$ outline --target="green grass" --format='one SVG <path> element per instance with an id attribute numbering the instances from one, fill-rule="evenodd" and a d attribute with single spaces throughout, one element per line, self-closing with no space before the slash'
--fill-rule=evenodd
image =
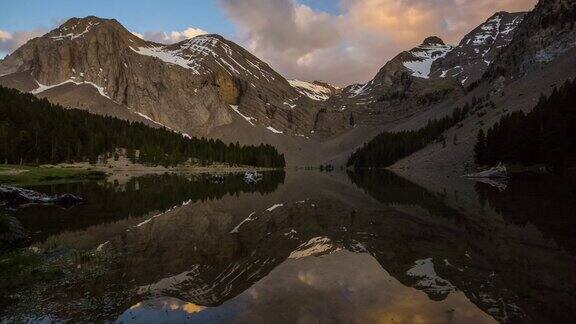
<path id="1" fill-rule="evenodd" d="M 63 251 L 53 251 L 57 254 L 41 254 L 30 249 L 25 248 L 6 253 L 0 255 L 0 309 L 4 311 L 9 319 L 10 315 L 26 317 L 29 313 L 41 315 L 51 313 L 51 309 L 59 304 L 66 305 L 72 300 L 83 300 L 87 298 L 96 299 L 100 297 L 97 289 L 95 295 L 88 297 L 81 291 L 73 291 L 86 284 L 92 287 L 101 285 L 103 277 L 110 272 L 117 259 L 115 254 L 107 252 L 99 252 L 70 250 L 63 247 Z"/>
<path id="2" fill-rule="evenodd" d="M 76 168 L 48 167 L 23 166 L 15 165 L 0 165 L 0 184 L 34 184 L 46 182 L 53 182 L 65 180 L 67 181 L 74 180 L 101 179 L 106 175 L 102 172 Z M 22 171 L 15 174 L 7 174 L 11 171 Z"/>
<path id="3" fill-rule="evenodd" d="M 38 254 L 26 249 L 19 250 L 0 255 L 0 306 L 7 306 L 15 301 L 17 293 L 25 291 L 34 285 L 51 282 L 60 278 L 63 276 L 63 272 L 54 266 L 46 265 Z"/>

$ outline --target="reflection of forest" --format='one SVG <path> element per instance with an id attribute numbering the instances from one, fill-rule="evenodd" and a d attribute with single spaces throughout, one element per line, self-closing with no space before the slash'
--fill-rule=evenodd
<path id="1" fill-rule="evenodd" d="M 545 236 L 551 238 L 559 245 L 573 255 L 576 255 L 576 177 L 566 177 L 560 178 L 551 176 L 547 177 L 537 177 L 514 179 L 510 181 L 506 190 L 500 191 L 488 185 L 477 183 L 476 190 L 483 205 L 487 204 L 503 216 L 506 221 L 522 226 L 529 224 L 536 226 Z"/>
<path id="2" fill-rule="evenodd" d="M 541 320 L 552 317 L 563 323 L 569 315 L 576 302 L 571 292 L 576 286 L 572 273 L 576 268 L 572 260 L 533 231 L 494 219 L 479 221 L 443 203 L 443 197 L 428 192 L 421 187 L 390 174 L 378 172 L 360 176 L 351 174 L 351 178 L 381 203 L 370 202 L 357 195 L 354 186 L 340 187 L 337 193 L 331 192 L 327 176 L 310 174 L 290 183 L 282 194 L 290 196 L 290 192 L 305 192 L 310 198 L 303 202 L 286 203 L 272 211 L 265 210 L 268 205 L 261 205 L 237 233 L 229 233 L 238 223 L 231 221 L 230 207 L 216 201 L 187 205 L 167 213 L 135 231 L 131 231 L 114 241 L 113 248 L 127 252 L 121 266 L 124 273 L 148 294 L 173 296 L 200 305 L 217 306 L 243 292 L 282 263 L 296 250 L 319 238 L 329 245 L 324 254 L 339 248 L 359 253 L 368 252 L 391 274 L 403 284 L 423 289 L 433 300 L 446 299 L 447 292 L 417 286 L 417 279 L 406 274 L 418 260 L 431 258 L 437 274 L 465 293 L 470 300 L 500 321 Z M 403 206 L 416 206 L 426 210 L 430 214 L 410 213 L 411 209 Z"/>
<path id="3" fill-rule="evenodd" d="M 446 257 L 449 266 L 442 267 L 436 253 L 435 264 L 438 273 L 453 272 L 445 276 L 459 288 L 466 292 L 469 298 L 484 309 L 495 309 L 490 304 L 497 304 L 498 311 L 495 317 L 500 320 L 516 321 L 527 318 L 545 320 L 555 319 L 559 322 L 566 322 L 569 318 L 569 309 L 576 307 L 576 299 L 573 294 L 576 284 L 576 279 L 571 273 L 576 271 L 576 265 L 573 259 L 563 251 L 557 249 L 557 243 L 573 254 L 575 243 L 575 225 L 574 213 L 576 202 L 574 179 L 528 179 L 511 181 L 507 190 L 502 192 L 488 185 L 479 183 L 476 187 L 479 201 L 486 208 L 481 214 L 456 200 L 447 201 L 443 195 L 431 193 L 412 183 L 385 171 L 365 171 L 365 173 L 349 174 L 352 181 L 376 199 L 386 204 L 398 204 L 417 205 L 429 211 L 432 216 L 452 215 L 453 243 L 465 248 L 470 258 L 460 258 L 456 255 Z M 444 244 L 435 236 L 429 238 L 438 246 Z M 421 231 L 430 232 L 428 224 Z M 528 223 L 535 225 L 537 229 L 525 225 Z M 490 207 L 498 213 L 487 212 Z M 504 222 L 498 217 L 493 215 L 502 215 Z M 549 241 L 550 236 L 556 241 Z M 493 273 L 487 274 L 488 268 Z"/>
<path id="4" fill-rule="evenodd" d="M 372 171 L 361 170 L 353 172 L 348 171 L 348 176 L 353 183 L 362 189 L 368 194 L 383 203 L 392 205 L 396 204 L 418 206 L 425 209 L 431 214 L 437 216 L 450 218 L 456 216 L 457 211 L 447 206 L 443 201 L 443 197 L 429 192 L 423 188 L 386 170 L 374 170 Z"/>
<path id="5" fill-rule="evenodd" d="M 285 179 L 285 171 L 263 172 L 262 180 L 253 184 L 245 183 L 243 173 L 235 173 L 216 178 L 207 174 L 186 176 L 177 174 L 150 175 L 132 178 L 124 185 L 120 186 L 109 182 L 84 182 L 33 187 L 32 189 L 49 194 L 70 193 L 86 198 L 87 202 L 68 210 L 55 207 L 35 206 L 17 211 L 16 215 L 29 232 L 42 232 L 34 238 L 39 241 L 43 240 L 48 236 L 68 230 L 81 230 L 93 225 L 115 221 L 133 217 L 138 217 L 154 211 L 163 211 L 188 201 L 201 201 L 219 199 L 226 195 L 235 195 L 245 192 L 258 192 L 262 194 L 273 192 Z"/>
<path id="6" fill-rule="evenodd" d="M 265 194 L 228 195 L 220 199 L 205 198 L 187 203 L 190 198 L 180 200 L 183 204 L 170 209 L 147 222 L 120 232 L 109 239 L 104 249 L 117 253 L 118 259 L 114 269 L 94 283 L 87 283 L 86 289 L 96 296 L 101 291 L 141 292 L 129 296 L 110 313 L 117 315 L 143 299 L 159 296 L 171 296 L 198 305 L 216 307 L 246 291 L 255 283 L 266 277 L 296 251 L 318 251 L 315 255 L 322 255 L 340 249 L 361 253 L 368 253 L 378 261 L 382 268 L 404 285 L 422 290 L 433 300 L 445 300 L 449 292 L 439 291 L 418 285 L 418 279 L 406 274 L 420 260 L 431 260 L 435 273 L 447 281 L 481 309 L 502 322 L 541 322 L 547 319 L 565 323 L 571 317 L 576 301 L 573 292 L 576 288 L 576 267 L 572 257 L 560 250 L 533 228 L 518 225 L 492 213 L 473 215 L 462 206 L 448 205 L 444 196 L 431 193 L 415 184 L 385 172 L 369 172 L 365 174 L 328 174 L 316 172 L 288 172 L 280 178 L 284 184 Z"/>

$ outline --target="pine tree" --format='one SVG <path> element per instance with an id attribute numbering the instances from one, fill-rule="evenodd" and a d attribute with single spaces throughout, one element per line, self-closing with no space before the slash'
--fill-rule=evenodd
<path id="1" fill-rule="evenodd" d="M 486 138 L 483 129 L 480 129 L 477 136 L 477 143 L 474 149 L 475 155 L 475 160 L 478 165 L 484 165 L 485 163 L 485 158 L 484 158 L 486 147 Z"/>
<path id="2" fill-rule="evenodd" d="M 82 110 L 66 109 L 58 105 L 53 105 L 45 99 L 39 99 L 30 94 L 25 94 L 13 89 L 0 87 L 0 161 L 7 163 L 55 163 L 88 161 L 95 164 L 100 156 L 114 156 L 116 149 L 125 148 L 129 159 L 133 162 L 138 162 L 147 164 L 173 166 L 191 160 L 207 165 L 217 162 L 231 164 L 281 168 L 285 166 L 285 157 L 270 145 L 251 146 L 227 145 L 219 140 L 193 138 L 189 139 L 169 130 L 152 128 L 140 123 L 131 122 L 111 117 L 94 115 Z M 135 157 L 138 149 L 139 155 Z"/>

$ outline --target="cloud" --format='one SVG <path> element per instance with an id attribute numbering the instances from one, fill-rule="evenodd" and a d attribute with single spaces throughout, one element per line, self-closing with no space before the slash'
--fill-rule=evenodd
<path id="1" fill-rule="evenodd" d="M 208 34 L 208 32 L 198 28 L 189 27 L 182 31 L 173 31 L 169 32 L 161 31 L 147 31 L 143 34 L 132 32 L 135 35 L 143 39 L 159 43 L 166 44 L 171 44 L 176 43 L 183 40 L 195 37 L 201 35 Z"/>
<path id="2" fill-rule="evenodd" d="M 308 80 L 319 79 L 342 85 L 369 80 L 390 59 L 400 52 L 418 45 L 426 36 L 437 35 L 449 43 L 457 43 L 467 33 L 498 11 L 520 11 L 532 9 L 537 0 L 340 0 L 340 14 L 330 14 L 315 10 L 294 0 L 218 0 L 219 4 L 239 29 L 235 39 L 286 76 Z"/>
<path id="3" fill-rule="evenodd" d="M 142 39 L 144 39 L 144 35 L 133 31 L 131 31 L 132 34 Z"/>
<path id="4" fill-rule="evenodd" d="M 24 31 L 19 31 L 12 33 L 2 30 L 0 30 L 0 52 L 7 53 L 11 53 L 18 48 L 24 44 L 29 40 L 33 38 L 41 36 L 47 32 L 47 30 L 41 29 L 34 29 L 36 30 Z"/>

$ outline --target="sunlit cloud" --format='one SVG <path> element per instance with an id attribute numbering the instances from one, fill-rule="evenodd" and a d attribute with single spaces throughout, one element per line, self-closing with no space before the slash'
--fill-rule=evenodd
<path id="1" fill-rule="evenodd" d="M 135 32 L 131 32 L 141 38 L 146 40 L 153 41 L 158 43 L 167 44 L 172 44 L 187 39 L 195 37 L 201 35 L 208 34 L 208 32 L 204 30 L 197 28 L 189 27 L 181 31 L 173 31 L 169 32 L 161 31 L 147 31 L 142 34 Z"/>
<path id="2" fill-rule="evenodd" d="M 524 11 L 532 9 L 537 0 L 340 0 L 340 14 L 330 14 L 316 10 L 295 0 L 218 0 L 219 4 L 238 28 L 236 40 L 288 77 L 308 80 L 319 79 L 343 85 L 367 81 L 390 59 L 400 52 L 418 45 L 426 37 L 436 35 L 453 44 L 457 43 L 463 36 L 498 11 Z"/>

